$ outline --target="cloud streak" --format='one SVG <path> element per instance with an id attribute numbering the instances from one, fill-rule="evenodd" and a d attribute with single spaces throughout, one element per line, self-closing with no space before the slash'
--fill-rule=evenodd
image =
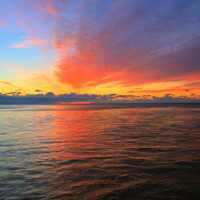
<path id="1" fill-rule="evenodd" d="M 12 43 L 11 48 L 28 48 L 37 47 L 41 47 L 46 45 L 46 41 L 42 39 L 38 38 L 27 38 L 29 39 L 25 39 L 25 40 L 18 43 L 13 44 Z"/>

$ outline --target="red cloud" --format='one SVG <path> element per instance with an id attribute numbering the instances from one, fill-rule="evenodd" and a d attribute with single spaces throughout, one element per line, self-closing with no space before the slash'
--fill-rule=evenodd
<path id="1" fill-rule="evenodd" d="M 117 66 L 114 67 L 110 64 L 104 62 L 104 60 L 100 58 L 102 56 L 101 48 L 99 48 L 99 42 L 93 41 L 91 39 L 87 45 L 81 44 L 81 41 L 78 42 L 79 44 L 77 45 L 77 40 L 82 38 L 72 38 L 70 39 L 68 38 L 61 41 L 55 39 L 54 45 L 55 49 L 59 52 L 59 58 L 57 63 L 55 72 L 58 78 L 61 82 L 69 84 L 77 88 L 86 86 L 90 86 L 117 80 L 120 81 L 120 79 L 124 80 L 125 77 L 128 78 L 128 74 L 124 69 Z"/>

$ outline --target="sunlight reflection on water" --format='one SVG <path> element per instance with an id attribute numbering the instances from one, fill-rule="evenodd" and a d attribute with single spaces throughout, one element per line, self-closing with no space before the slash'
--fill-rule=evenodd
<path id="1" fill-rule="evenodd" d="M 77 107 L 62 105 L 52 105 L 48 106 L 0 106 L 0 199 L 92 199 L 163 199 L 167 196 L 171 199 L 199 199 L 200 195 L 198 188 L 200 183 L 200 158 L 200 108 L 196 107 L 191 108 L 177 107 L 164 107 L 112 109 L 96 109 L 94 106 L 91 110 L 84 106 Z"/>

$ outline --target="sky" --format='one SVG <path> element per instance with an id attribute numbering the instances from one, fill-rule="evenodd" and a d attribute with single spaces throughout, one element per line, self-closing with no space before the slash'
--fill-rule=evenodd
<path id="1" fill-rule="evenodd" d="M 112 94 L 129 98 L 147 98 L 169 96 L 189 98 L 200 98 L 200 11 L 200 0 L 156 0 L 152 1 L 146 0 L 2 0 L 0 4 L 0 93 L 12 95 L 22 95 L 52 92 L 56 94 L 70 93 L 85 94 L 108 95 Z"/>

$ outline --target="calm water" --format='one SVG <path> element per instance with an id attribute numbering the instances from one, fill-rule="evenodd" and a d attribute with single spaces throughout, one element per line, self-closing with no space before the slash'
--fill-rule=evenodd
<path id="1" fill-rule="evenodd" d="M 74 106 L 52 105 L 50 106 L 0 106 L 0 200 L 42 199 L 91 200 L 111 200 L 122 199 L 151 200 L 200 199 L 200 107 L 182 107 L 120 108 L 116 109 L 109 108 L 103 109 L 87 106 Z"/>

